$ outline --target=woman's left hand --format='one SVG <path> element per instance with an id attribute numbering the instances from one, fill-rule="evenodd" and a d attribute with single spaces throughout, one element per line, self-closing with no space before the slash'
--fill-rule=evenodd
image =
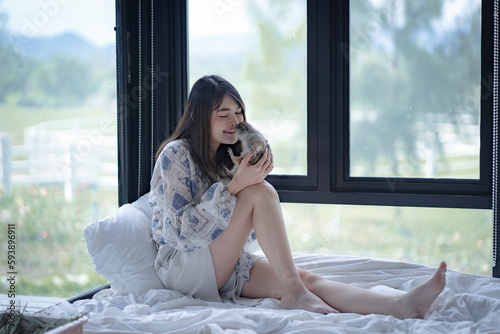
<path id="1" fill-rule="evenodd" d="M 269 149 L 266 149 L 263 155 L 259 161 L 254 165 L 253 166 L 249 165 L 247 166 L 256 168 L 256 169 L 261 171 L 260 175 L 261 179 L 260 182 L 262 182 L 274 168 L 273 160 L 273 156 Z"/>
<path id="2" fill-rule="evenodd" d="M 273 156 L 270 150 L 268 149 L 267 148 L 261 160 L 263 160 L 264 156 L 266 156 L 266 161 L 265 159 L 263 167 L 266 174 L 264 177 L 264 178 L 268 176 L 267 175 L 271 173 L 274 167 L 274 163 Z"/>
<path id="3" fill-rule="evenodd" d="M 242 160 L 236 173 L 234 177 L 226 187 L 231 193 L 236 194 L 243 189 L 249 186 L 262 182 L 273 169 L 274 168 L 273 161 L 273 157 L 271 152 L 267 149 L 266 150 L 262 157 L 256 164 L 252 165 L 249 164 L 250 160 L 255 153 L 250 153 Z"/>

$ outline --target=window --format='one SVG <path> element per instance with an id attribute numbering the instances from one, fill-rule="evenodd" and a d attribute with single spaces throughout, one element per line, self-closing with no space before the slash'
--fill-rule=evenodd
<path id="1" fill-rule="evenodd" d="M 93 219 L 106 216 L 118 208 L 116 125 L 116 63 L 114 24 L 115 10 L 114 1 L 25 1 L 5 0 L 0 3 L 0 80 L 0 136 L 1 140 L 0 201 L 0 225 L 5 229 L 1 234 L 6 237 L 7 229 L 15 231 L 16 252 L 15 256 L 16 294 L 41 296 L 72 297 L 106 282 L 104 278 L 95 271 L 83 237 L 83 230 Z M 2 236 L 2 250 L 7 247 Z"/>
<path id="2" fill-rule="evenodd" d="M 397 230 L 398 220 L 390 217 L 399 215 L 408 219 L 415 213 L 438 224 L 438 233 L 452 233 L 441 237 L 445 240 L 468 237 L 469 245 L 480 245 L 483 264 L 491 259 L 484 250 L 498 249 L 498 234 L 492 234 L 486 222 L 491 215 L 492 197 L 493 138 L 498 139 L 492 130 L 494 95 L 494 43 L 493 3 L 488 1 L 467 2 L 467 10 L 463 12 L 464 0 L 450 0 L 412 2 L 403 0 L 331 1 L 310 0 L 306 2 L 230 1 L 203 2 L 206 17 L 212 17 L 211 26 L 204 25 L 204 39 L 199 39 L 201 28 L 196 28 L 196 1 L 130 1 L 118 1 L 119 13 L 119 76 L 128 80 L 120 80 L 119 113 L 123 117 L 121 154 L 123 165 L 120 180 L 121 203 L 133 200 L 148 190 L 150 171 L 143 166 L 151 163 L 151 156 L 158 144 L 175 126 L 192 81 L 204 74 L 219 72 L 235 84 L 249 104 L 249 116 L 252 120 L 252 92 L 244 93 L 250 84 L 238 70 L 233 71 L 227 61 L 222 68 L 214 52 L 225 40 L 207 36 L 214 25 L 228 24 L 232 32 L 252 34 L 252 20 L 239 20 L 236 28 L 230 15 L 253 17 L 250 9 L 269 8 L 280 28 L 280 13 L 288 18 L 285 27 L 299 22 L 294 10 L 287 11 L 286 6 L 305 5 L 306 47 L 306 64 L 306 88 L 295 88 L 298 95 L 306 93 L 304 114 L 305 126 L 305 166 L 298 171 L 287 167 L 267 179 L 275 186 L 285 207 L 302 208 L 306 215 L 319 211 L 335 214 L 337 205 L 353 205 L 367 212 L 386 211 L 389 230 Z M 397 83 L 401 89 L 395 96 L 403 102 L 397 105 L 414 111 L 409 121 L 399 112 L 387 113 L 388 97 L 371 93 L 370 86 L 381 90 Z M 138 107 L 127 102 L 145 79 L 151 79 L 147 67 L 169 75 L 156 77 L 151 89 L 145 88 Z M 422 76 L 408 80 L 423 63 L 424 58 L 432 72 L 440 74 L 440 81 L 422 82 Z M 457 230 L 451 231 L 449 217 L 466 216 L 479 231 L 471 237 L 467 224 L 455 226 Z M 390 80 L 379 73 L 392 68 L 390 56 L 398 51 L 397 74 Z M 380 131 L 393 135 L 392 149 L 385 148 Z M 370 37 L 379 32 L 381 38 L 366 39 L 360 47 L 360 31 Z M 452 58 L 449 53 L 466 44 L 467 50 Z M 234 57 L 237 70 L 248 60 Z M 245 47 L 231 40 L 234 52 Z M 256 118 L 265 128 L 267 114 Z M 393 42 L 405 37 L 405 49 Z M 389 15 L 384 9 L 390 3 L 395 6 Z M 381 122 L 384 128 L 370 126 L 374 122 Z M 395 128 L 394 119 L 404 121 Z M 257 18 L 266 22 L 265 12 Z M 314 223 L 309 229 L 321 231 Z M 276 35 L 256 35 L 263 39 Z M 416 9 L 422 16 L 411 15 Z M 206 41 L 212 48 L 201 47 Z M 383 230 L 382 226 L 374 225 L 376 230 Z M 288 202 L 305 204 L 290 206 Z M 364 230 L 374 230 L 368 224 Z M 287 85 L 287 78 L 279 85 Z M 475 251 L 467 248 L 467 255 Z M 472 269 L 481 274 L 483 269 Z"/>
<path id="3" fill-rule="evenodd" d="M 363 177 L 401 177 L 479 179 L 480 175 L 481 27 L 481 0 L 469 1 L 453 0 L 409 2 L 405 1 L 351 1 L 349 62 L 350 84 L 350 166 L 349 175 Z"/>
<path id="4" fill-rule="evenodd" d="M 218 74 L 230 81 L 238 89 L 246 105 L 248 121 L 258 128 L 270 143 L 276 163 L 275 174 L 307 175 L 307 81 L 306 0 L 298 0 L 283 2 L 254 1 L 229 2 L 188 1 L 189 9 L 189 61 L 190 86 L 201 76 L 209 74 Z"/>

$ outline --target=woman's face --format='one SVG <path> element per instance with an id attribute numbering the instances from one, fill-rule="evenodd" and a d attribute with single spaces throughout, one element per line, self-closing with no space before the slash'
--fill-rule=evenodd
<path id="1" fill-rule="evenodd" d="M 243 115 L 242 110 L 234 100 L 234 99 L 227 95 L 225 95 L 221 104 L 217 109 L 212 110 L 210 121 L 211 151 L 215 153 L 220 144 L 232 144 L 236 143 L 237 139 L 235 128 L 237 124 L 243 121 Z"/>

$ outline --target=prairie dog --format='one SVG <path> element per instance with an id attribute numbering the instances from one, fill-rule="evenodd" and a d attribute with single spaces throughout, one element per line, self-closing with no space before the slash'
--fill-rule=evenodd
<path id="1" fill-rule="evenodd" d="M 242 146 L 242 151 L 239 156 L 235 156 L 231 148 L 228 149 L 228 152 L 233 163 L 233 167 L 231 169 L 225 168 L 229 176 L 233 177 L 236 173 L 239 166 L 244 157 L 250 152 L 255 151 L 255 155 L 250 159 L 250 165 L 253 165 L 257 163 L 263 155 L 267 147 L 270 151 L 270 147 L 268 142 L 260 132 L 247 122 L 240 122 L 236 127 L 236 134 Z"/>

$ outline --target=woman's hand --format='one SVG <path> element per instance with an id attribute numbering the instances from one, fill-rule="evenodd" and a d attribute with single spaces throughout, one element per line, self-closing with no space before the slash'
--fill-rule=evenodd
<path id="1" fill-rule="evenodd" d="M 267 148 L 259 161 L 254 165 L 250 165 L 249 162 L 255 153 L 255 152 L 247 154 L 241 162 L 235 175 L 226 187 L 229 192 L 235 195 L 240 191 L 245 188 L 252 185 L 262 182 L 273 169 L 273 156 Z"/>

